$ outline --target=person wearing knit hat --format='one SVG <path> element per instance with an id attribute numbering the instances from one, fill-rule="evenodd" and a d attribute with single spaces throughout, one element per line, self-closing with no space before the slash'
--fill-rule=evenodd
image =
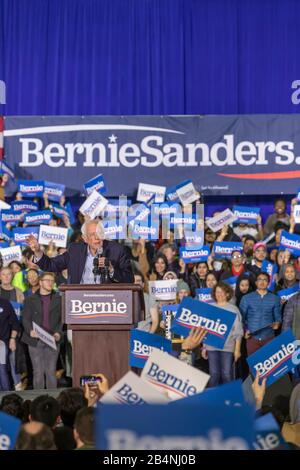
<path id="1" fill-rule="evenodd" d="M 267 256 L 267 249 L 266 244 L 260 241 L 255 244 L 253 248 L 253 258 L 251 262 L 246 266 L 246 270 L 252 272 L 256 278 L 261 271 L 261 270 L 263 262 L 266 258 Z"/>
<path id="2" fill-rule="evenodd" d="M 177 284 L 177 296 L 178 302 L 181 302 L 183 298 L 188 296 L 192 293 L 191 292 L 189 285 L 185 282 L 181 280 L 179 280 Z"/>

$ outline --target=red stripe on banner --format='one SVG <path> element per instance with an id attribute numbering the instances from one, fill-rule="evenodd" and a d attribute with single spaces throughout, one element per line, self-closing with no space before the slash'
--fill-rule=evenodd
<path id="1" fill-rule="evenodd" d="M 218 173 L 219 177 L 220 176 L 239 179 L 250 179 L 257 180 L 266 179 L 272 180 L 279 179 L 288 179 L 299 178 L 300 176 L 300 171 L 288 171 L 284 172 L 275 172 L 265 173 L 243 174 L 228 174 Z"/>

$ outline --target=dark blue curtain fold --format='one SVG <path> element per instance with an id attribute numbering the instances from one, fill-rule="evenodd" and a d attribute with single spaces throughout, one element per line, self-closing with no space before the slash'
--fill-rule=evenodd
<path id="1" fill-rule="evenodd" d="M 5 80 L 7 87 L 7 103 L 3 110 L 7 115 L 26 114 L 194 114 L 281 113 L 299 112 L 291 100 L 291 82 L 300 78 L 300 0 L 0 0 L 0 79 Z"/>

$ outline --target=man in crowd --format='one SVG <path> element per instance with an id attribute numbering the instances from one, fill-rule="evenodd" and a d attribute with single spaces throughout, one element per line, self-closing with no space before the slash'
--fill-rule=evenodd
<path id="1" fill-rule="evenodd" d="M 229 270 L 223 272 L 220 277 L 220 280 L 224 280 L 234 276 L 238 276 L 242 274 L 244 271 L 244 257 L 242 252 L 238 250 L 234 250 L 231 255 L 231 265 L 229 269 Z"/>
<path id="2" fill-rule="evenodd" d="M 40 288 L 38 292 L 26 298 L 24 303 L 23 316 L 23 321 L 24 333 L 21 340 L 29 346 L 29 352 L 33 368 L 33 383 L 34 389 L 44 389 L 44 376 L 46 379 L 46 388 L 57 388 L 56 369 L 56 365 L 59 352 L 59 344 L 62 338 L 61 302 L 60 295 L 53 290 L 55 279 L 54 273 L 49 272 L 45 272 L 39 277 Z M 37 333 L 33 327 L 33 322 L 49 333 L 53 335 L 56 343 L 56 349 L 54 349 L 39 339 Z"/>
<path id="3" fill-rule="evenodd" d="M 262 272 L 258 274 L 256 281 L 256 291 L 246 295 L 242 299 L 240 305 L 240 309 L 242 316 L 245 332 L 245 337 L 247 340 L 247 348 L 248 356 L 269 342 L 274 338 L 274 331 L 279 329 L 281 321 L 281 306 L 279 297 L 269 292 L 268 289 L 270 278 L 268 274 Z"/>
<path id="4" fill-rule="evenodd" d="M 286 202 L 282 199 L 277 199 L 275 202 L 274 208 L 276 212 L 270 215 L 269 215 L 264 226 L 264 235 L 267 236 L 271 234 L 274 230 L 275 226 L 278 222 L 282 222 L 284 224 L 289 226 L 289 216 L 286 212 Z"/>
<path id="5" fill-rule="evenodd" d="M 102 223 L 97 220 L 91 220 L 84 223 L 81 230 L 84 242 L 72 243 L 67 251 L 61 255 L 51 258 L 44 254 L 38 242 L 34 236 L 28 237 L 28 244 L 34 253 L 34 261 L 42 270 L 59 273 L 68 268 L 69 283 L 74 284 L 98 284 L 102 282 L 111 282 L 134 283 L 134 278 L 129 257 L 125 249 L 121 245 L 114 241 L 105 240 L 104 229 Z M 95 258 L 98 263 L 99 272 L 95 274 Z"/>
<path id="6" fill-rule="evenodd" d="M 12 306 L 9 301 L 4 299 L 0 298 L 0 390 L 6 391 L 10 389 L 10 384 L 8 372 L 8 351 L 16 351 L 16 339 L 18 334 L 21 330 L 19 322 L 14 310 Z"/>
<path id="7" fill-rule="evenodd" d="M 261 270 L 263 262 L 266 259 L 267 255 L 267 250 L 266 245 L 262 242 L 258 242 L 254 245 L 253 250 L 253 258 L 251 262 L 252 263 L 247 264 L 246 269 L 247 270 L 251 272 L 257 277 Z"/>

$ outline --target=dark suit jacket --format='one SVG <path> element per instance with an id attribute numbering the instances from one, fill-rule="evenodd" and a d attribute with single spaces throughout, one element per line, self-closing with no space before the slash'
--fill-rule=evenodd
<path id="1" fill-rule="evenodd" d="M 88 244 L 81 242 L 78 243 L 72 243 L 69 248 L 68 251 L 61 255 L 51 258 L 45 255 L 37 262 L 38 266 L 44 271 L 54 272 L 58 273 L 68 268 L 68 284 L 79 284 L 81 280 L 85 265 L 87 254 Z M 103 242 L 103 252 L 102 256 L 108 258 L 114 268 L 114 276 L 111 282 L 130 283 L 134 283 L 134 278 L 129 257 L 126 251 L 118 242 L 105 240 Z"/>
<path id="2" fill-rule="evenodd" d="M 38 341 L 37 339 L 30 337 L 30 332 L 33 328 L 32 323 L 33 321 L 38 325 L 42 327 L 43 317 L 41 296 L 38 292 L 25 298 L 24 305 L 22 313 L 22 318 L 24 330 L 21 341 L 31 346 L 36 346 Z M 59 294 L 53 291 L 51 298 L 50 307 L 50 333 L 53 334 L 57 332 L 62 336 L 63 330 L 62 332 L 61 298 Z"/>

